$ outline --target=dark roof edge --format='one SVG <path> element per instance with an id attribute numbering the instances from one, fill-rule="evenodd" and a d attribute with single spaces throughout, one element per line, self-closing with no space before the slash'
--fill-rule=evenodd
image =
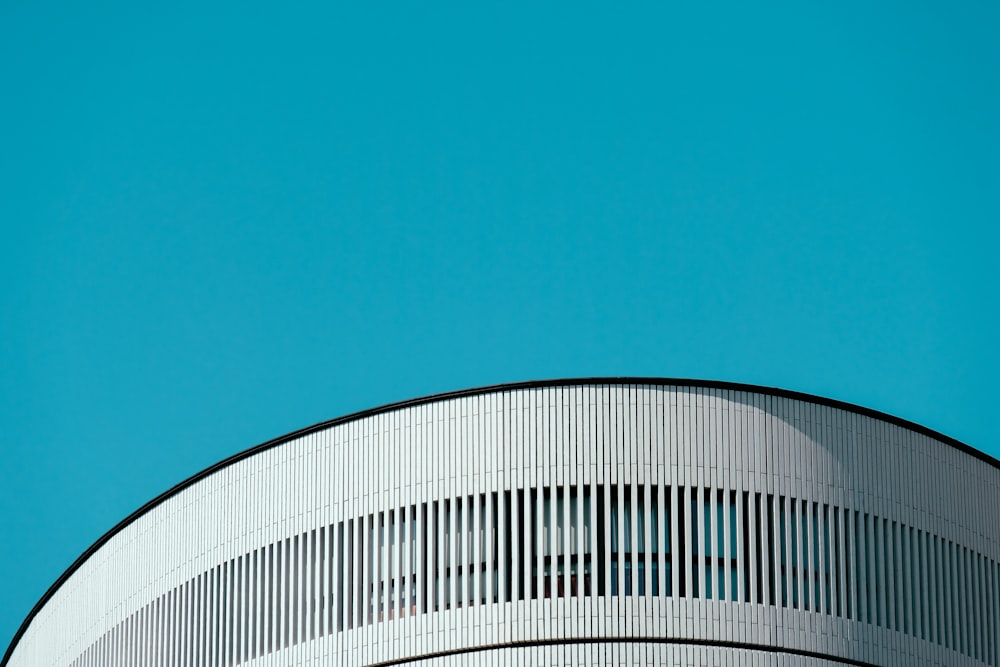
<path id="1" fill-rule="evenodd" d="M 0 661 L 0 667 L 6 667 L 15 647 L 38 612 L 78 568 L 114 536 L 140 517 L 168 499 L 212 474 L 237 462 L 300 437 L 335 426 L 386 412 L 444 400 L 503 391 L 559 386 L 608 385 L 649 385 L 720 389 L 776 396 L 837 408 L 890 423 L 930 437 L 951 446 L 1000 470 L 999 460 L 962 442 L 916 423 L 875 410 L 842 401 L 790 390 L 735 382 L 676 378 L 634 377 L 624 376 L 539 380 L 497 384 L 434 394 L 387 404 L 314 424 L 278 437 L 237 453 L 193 475 L 152 499 L 122 520 L 97 540 L 67 568 L 36 604 L 22 623 Z"/>

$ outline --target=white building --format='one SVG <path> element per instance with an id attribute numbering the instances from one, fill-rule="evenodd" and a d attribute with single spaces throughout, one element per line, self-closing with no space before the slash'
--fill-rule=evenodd
<path id="1" fill-rule="evenodd" d="M 882 667 L 1000 665 L 1000 461 L 925 428 L 863 408 L 793 392 L 717 382 L 616 378 L 527 383 L 489 387 L 407 401 L 309 427 L 234 456 L 178 485 L 125 519 L 78 560 L 32 610 L 0 663 L 0 667 L 260 666 L 442 664 L 877 665 Z"/>

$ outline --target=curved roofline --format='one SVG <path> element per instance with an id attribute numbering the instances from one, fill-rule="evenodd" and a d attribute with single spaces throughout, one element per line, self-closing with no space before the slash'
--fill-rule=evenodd
<path id="1" fill-rule="evenodd" d="M 6 667 L 14 649 L 36 615 L 70 577 L 98 550 L 120 531 L 157 506 L 203 479 L 235 463 L 264 451 L 312 433 L 386 412 L 451 399 L 505 391 L 561 386 L 614 385 L 645 385 L 719 389 L 746 392 L 792 399 L 840 409 L 893 424 L 930 437 L 999 469 L 999 460 L 960 441 L 921 425 L 883 412 L 842 401 L 785 389 L 735 382 L 678 378 L 638 377 L 623 376 L 556 379 L 504 383 L 433 394 L 386 404 L 317 423 L 275 438 L 232 455 L 182 481 L 144 504 L 104 534 L 73 562 L 49 588 L 31 610 L 12 639 L 0 662 L 0 667 Z"/>

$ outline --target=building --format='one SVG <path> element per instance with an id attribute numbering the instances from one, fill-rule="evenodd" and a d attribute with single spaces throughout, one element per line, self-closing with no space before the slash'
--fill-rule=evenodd
<path id="1" fill-rule="evenodd" d="M 511 384 L 439 395 L 386 406 L 303 429 L 224 460 L 163 494 L 120 523 L 74 563 L 32 611 L 3 658 L 2 667 L 250 666 L 446 664 L 875 665 L 882 667 L 1000 665 L 1000 462 L 939 433 L 871 410 L 789 391 L 717 382 L 615 378 Z"/>

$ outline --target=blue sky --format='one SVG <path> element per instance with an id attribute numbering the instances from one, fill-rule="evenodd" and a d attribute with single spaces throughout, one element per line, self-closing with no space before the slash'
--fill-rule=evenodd
<path id="1" fill-rule="evenodd" d="M 31 607 L 66 567 L 99 536 L 147 500 L 221 458 L 296 428 L 375 405 L 440 391 L 508 381 L 598 375 L 691 377 L 755 383 L 825 395 L 909 418 L 999 457 L 995 402 L 1000 170 L 1000 14 L 995 3 L 925 3 L 696 3 L 695 7 L 478 5 L 329 7 L 327 2 L 289 8 L 241 3 L 104 3 L 88 5 L 14 1 L 0 6 L 0 419 L 0 571 L 0 645 L 4 648 Z"/>

